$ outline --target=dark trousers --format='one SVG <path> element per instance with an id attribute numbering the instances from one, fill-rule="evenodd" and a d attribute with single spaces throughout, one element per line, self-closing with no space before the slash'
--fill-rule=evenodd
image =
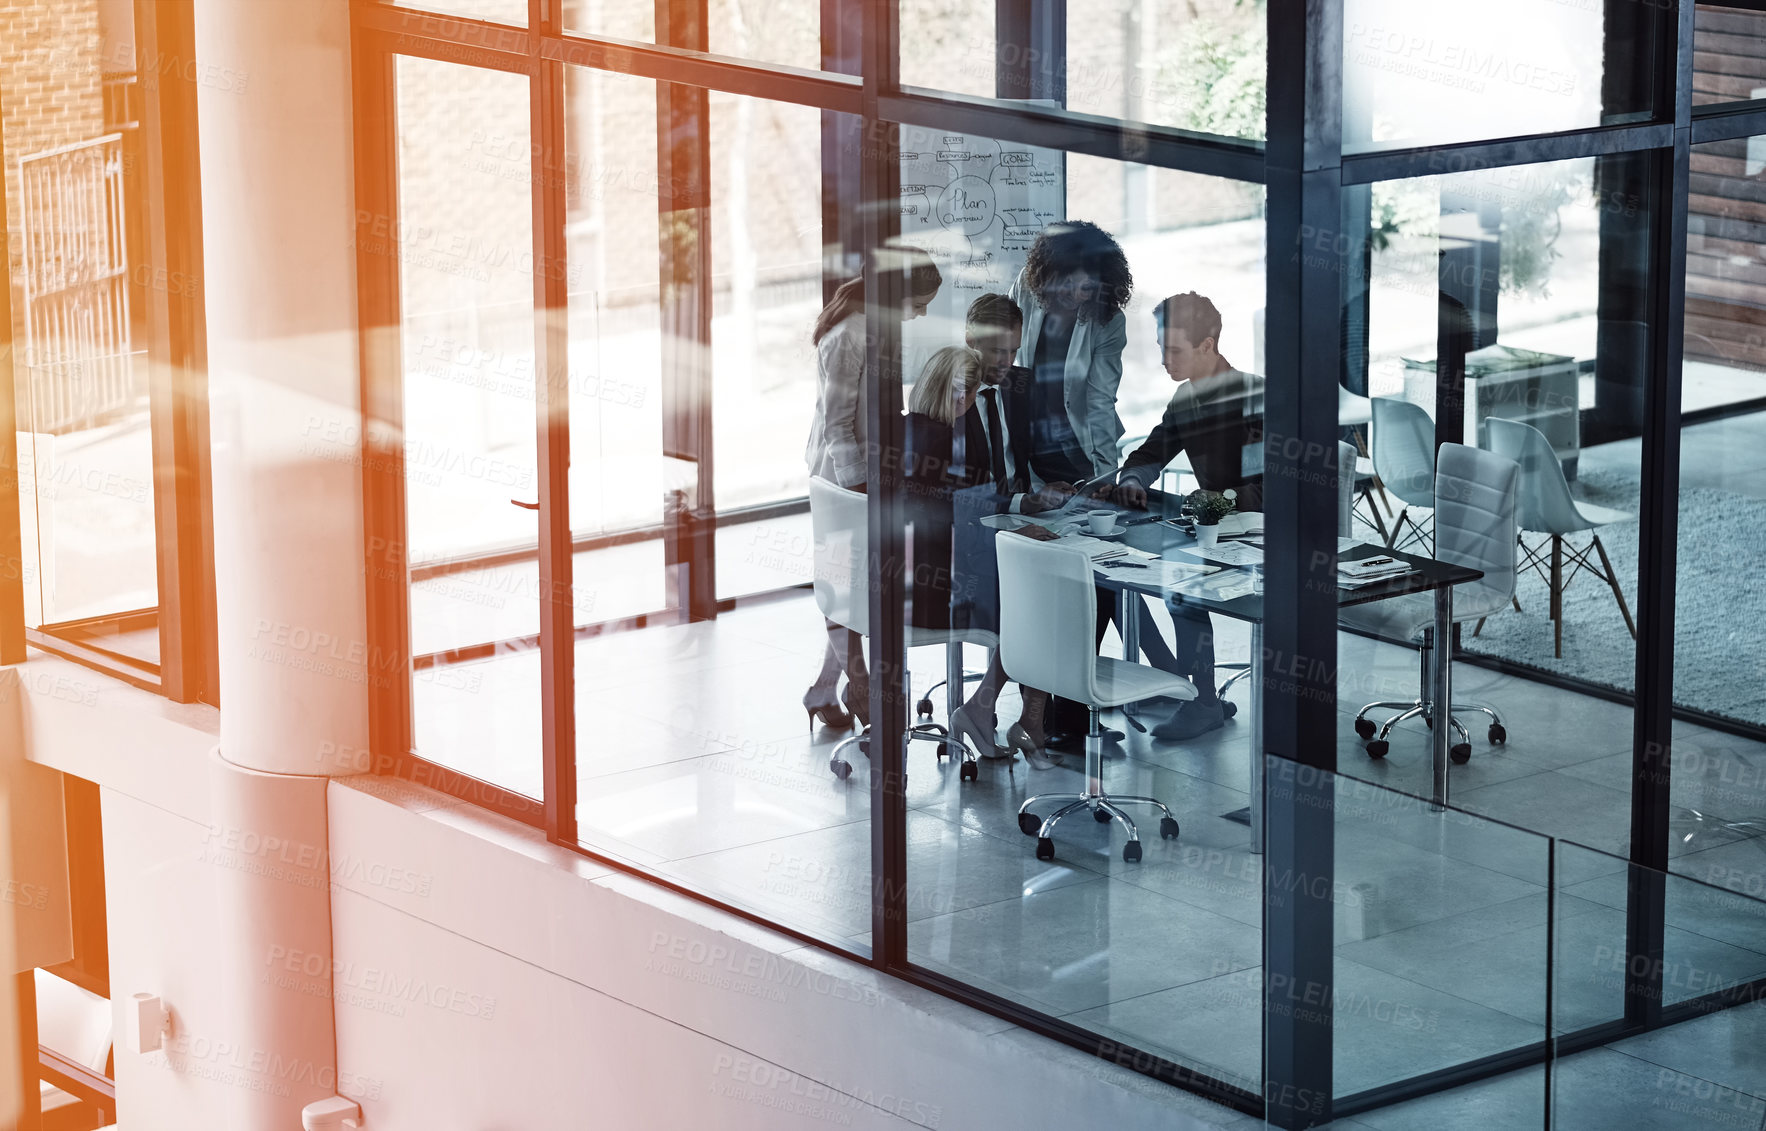
<path id="1" fill-rule="evenodd" d="M 1212 703 L 1217 697 L 1214 675 L 1215 651 L 1211 616 L 1205 611 L 1187 606 L 1178 606 L 1171 609 L 1175 638 L 1174 643 L 1175 671 L 1191 680 L 1198 692 L 1198 702 Z"/>

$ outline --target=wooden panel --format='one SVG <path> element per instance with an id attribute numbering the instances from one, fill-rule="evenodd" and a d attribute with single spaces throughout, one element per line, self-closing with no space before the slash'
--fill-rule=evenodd
<path id="1" fill-rule="evenodd" d="M 1686 275 L 1685 357 L 1766 369 L 1766 176 L 1749 174 L 1747 138 L 1695 147 L 1691 156 Z M 1699 4 L 1697 9 L 1694 66 L 1695 103 L 1747 100 L 1766 85 L 1766 14 Z"/>

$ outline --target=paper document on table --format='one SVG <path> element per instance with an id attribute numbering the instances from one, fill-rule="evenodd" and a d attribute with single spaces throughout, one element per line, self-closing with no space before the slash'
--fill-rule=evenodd
<path id="1" fill-rule="evenodd" d="M 1340 562 L 1338 568 L 1338 583 L 1341 588 L 1355 589 L 1411 573 L 1414 568 L 1409 562 L 1383 554 L 1370 557 Z"/>
<path id="2" fill-rule="evenodd" d="M 1339 575 L 1337 584 L 1341 589 L 1354 590 L 1403 576 L 1413 571 L 1407 569 L 1391 574 L 1387 574 L 1365 578 L 1355 578 Z"/>
<path id="3" fill-rule="evenodd" d="M 1226 515 L 1218 521 L 1219 534 L 1223 537 L 1231 537 L 1244 534 L 1263 532 L 1264 527 L 1264 515 L 1260 512 L 1237 512 Z"/>
<path id="4" fill-rule="evenodd" d="M 1252 594 L 1255 590 L 1253 578 L 1246 571 L 1220 568 L 1206 575 L 1185 577 L 1170 587 L 1178 594 L 1214 601 L 1225 601 Z"/>
<path id="5" fill-rule="evenodd" d="M 1149 560 L 1157 558 L 1157 554 L 1146 550 L 1120 543 L 1114 544 L 1105 544 L 1105 548 L 1099 549 L 1092 552 L 1093 561 L 1104 561 L 1112 559 L 1138 559 Z"/>
<path id="6" fill-rule="evenodd" d="M 1174 589 L 1188 581 L 1221 571 L 1222 567 L 1159 559 L 1135 557 L 1094 563 L 1094 568 L 1108 579 L 1135 586 Z"/>
<path id="7" fill-rule="evenodd" d="M 1218 543 L 1213 548 L 1199 548 L 1195 551 L 1209 560 L 1235 566 L 1249 566 L 1263 564 L 1263 551 L 1261 547 L 1242 543 Z"/>

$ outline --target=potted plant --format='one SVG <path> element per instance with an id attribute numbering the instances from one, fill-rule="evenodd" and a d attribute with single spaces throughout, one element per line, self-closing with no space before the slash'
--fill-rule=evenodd
<path id="1" fill-rule="evenodd" d="M 1199 489 L 1191 493 L 1188 498 L 1189 508 L 1196 524 L 1196 538 L 1203 549 L 1213 548 L 1218 542 L 1219 522 L 1234 511 L 1236 493 L 1230 489 L 1223 494 Z"/>

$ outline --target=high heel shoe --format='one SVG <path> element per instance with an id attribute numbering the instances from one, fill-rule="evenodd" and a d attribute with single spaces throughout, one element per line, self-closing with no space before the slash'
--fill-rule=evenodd
<path id="1" fill-rule="evenodd" d="M 869 692 L 868 685 L 863 687 L 858 695 L 854 695 L 852 682 L 848 682 L 841 694 L 841 698 L 848 712 L 861 728 L 869 726 Z"/>
<path id="2" fill-rule="evenodd" d="M 1007 737 L 1009 752 L 1022 756 L 1035 770 L 1046 770 L 1055 768 L 1061 764 L 1059 754 L 1049 754 L 1033 741 L 1027 729 L 1020 723 L 1014 723 L 1008 728 Z"/>
<path id="3" fill-rule="evenodd" d="M 986 760 L 1010 760 L 1011 752 L 995 743 L 990 729 L 984 730 L 968 712 L 967 708 L 960 705 L 949 714 L 949 732 L 974 748 L 979 758 Z"/>
<path id="4" fill-rule="evenodd" d="M 832 691 L 827 692 L 829 698 L 825 701 L 820 700 L 818 693 L 819 689 L 812 686 L 804 695 L 802 702 L 808 716 L 808 724 L 812 738 L 818 718 L 822 725 L 831 729 L 841 730 L 849 728 L 853 718 L 832 700 Z"/>

